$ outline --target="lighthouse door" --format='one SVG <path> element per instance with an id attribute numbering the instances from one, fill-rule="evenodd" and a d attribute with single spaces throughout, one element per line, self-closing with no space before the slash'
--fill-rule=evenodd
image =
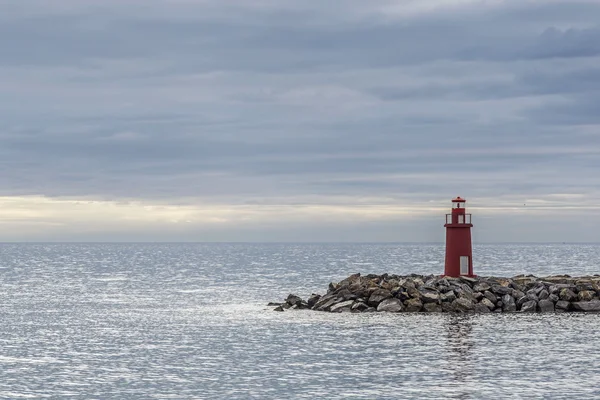
<path id="1" fill-rule="evenodd" d="M 468 275 L 469 273 L 469 257 L 467 256 L 460 256 L 460 274 L 463 275 Z"/>

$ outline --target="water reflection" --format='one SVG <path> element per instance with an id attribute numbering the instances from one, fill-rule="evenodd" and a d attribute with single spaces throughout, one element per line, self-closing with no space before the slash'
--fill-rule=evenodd
<path id="1" fill-rule="evenodd" d="M 472 350 L 474 344 L 472 336 L 473 324 L 472 315 L 449 315 L 445 321 L 446 335 L 448 347 L 447 358 L 455 384 L 459 387 L 464 388 L 464 391 L 458 392 L 456 398 L 463 399 L 470 398 L 470 391 L 467 390 L 468 386 L 467 383 L 473 379 Z"/>

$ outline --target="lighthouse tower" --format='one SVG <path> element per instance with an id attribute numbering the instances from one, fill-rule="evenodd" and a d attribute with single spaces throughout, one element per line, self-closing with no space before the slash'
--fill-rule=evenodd
<path id="1" fill-rule="evenodd" d="M 446 244 L 445 267 L 444 275 L 449 277 L 468 276 L 473 277 L 472 254 L 471 231 L 472 226 L 471 221 L 471 214 L 466 214 L 465 206 L 466 200 L 460 197 L 458 197 L 452 200 L 452 210 L 451 214 L 446 214 Z"/>

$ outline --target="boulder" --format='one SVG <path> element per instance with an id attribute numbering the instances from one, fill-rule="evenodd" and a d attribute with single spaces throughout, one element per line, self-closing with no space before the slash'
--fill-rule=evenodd
<path id="1" fill-rule="evenodd" d="M 490 299 L 484 297 L 480 302 L 479 304 L 482 304 L 486 306 L 489 310 L 493 310 L 495 308 L 495 304 L 489 300 Z"/>
<path id="2" fill-rule="evenodd" d="M 453 291 L 449 291 L 440 295 L 440 300 L 443 302 L 450 302 L 450 303 L 456 299 L 457 298 L 454 292 Z"/>
<path id="3" fill-rule="evenodd" d="M 478 279 L 470 277 L 465 276 L 461 276 L 460 279 L 463 282 L 467 284 L 472 287 L 472 286 L 478 282 Z"/>
<path id="4" fill-rule="evenodd" d="M 410 299 L 405 302 L 406 311 L 409 312 L 417 312 L 421 310 L 423 306 L 423 303 L 418 299 Z"/>
<path id="5" fill-rule="evenodd" d="M 351 292 L 348 288 L 349 287 L 343 287 L 342 289 L 336 292 L 336 293 L 338 300 L 342 301 L 353 300 L 357 299 L 359 296 L 356 294 Z"/>
<path id="6" fill-rule="evenodd" d="M 502 296 L 503 310 L 505 312 L 512 312 L 516 311 L 516 304 L 514 298 L 509 294 L 507 294 Z"/>
<path id="7" fill-rule="evenodd" d="M 285 311 L 284 310 L 282 306 L 279 306 L 275 308 L 274 309 L 273 311 L 281 312 Z"/>
<path id="8" fill-rule="evenodd" d="M 532 301 L 528 296 L 524 295 L 522 297 L 518 298 L 517 302 L 516 300 L 517 309 L 521 309 L 523 305 L 524 304 L 529 301 Z"/>
<path id="9" fill-rule="evenodd" d="M 527 291 L 526 295 L 529 300 L 535 301 L 539 300 L 538 296 L 537 295 L 538 291 L 534 288 Z"/>
<path id="10" fill-rule="evenodd" d="M 377 307 L 381 301 L 392 297 L 391 293 L 389 290 L 385 289 L 376 289 L 371 295 L 368 300 L 368 304 L 373 307 Z"/>
<path id="11" fill-rule="evenodd" d="M 533 300 L 529 300 L 524 303 L 521 308 L 521 312 L 536 312 L 537 310 L 537 301 Z"/>
<path id="12" fill-rule="evenodd" d="M 551 300 L 547 299 L 543 299 L 538 302 L 538 306 L 540 310 L 540 312 L 554 312 L 555 310 L 554 304 Z"/>
<path id="13" fill-rule="evenodd" d="M 490 290 L 491 286 L 486 282 L 479 282 L 473 285 L 473 290 L 476 292 L 484 292 Z"/>
<path id="14" fill-rule="evenodd" d="M 421 293 L 418 289 L 414 288 L 408 288 L 407 291 L 407 293 L 410 298 L 419 299 L 421 298 Z"/>
<path id="15" fill-rule="evenodd" d="M 279 306 L 282 304 L 280 303 L 274 302 L 270 302 L 266 305 L 269 306 Z"/>
<path id="16" fill-rule="evenodd" d="M 455 311 L 460 312 L 466 312 L 473 311 L 474 309 L 474 303 L 473 301 L 463 297 L 459 298 L 458 298 L 452 302 L 453 307 Z"/>
<path id="17" fill-rule="evenodd" d="M 559 300 L 559 296 L 556 294 L 550 294 L 548 298 L 548 300 L 553 301 L 551 302 L 555 303 Z"/>
<path id="18" fill-rule="evenodd" d="M 561 300 L 560 300 L 556 302 L 555 309 L 557 311 L 568 311 L 571 307 L 571 303 L 567 301 Z"/>
<path id="19" fill-rule="evenodd" d="M 592 300 L 595 296 L 596 295 L 595 291 L 589 290 L 583 290 L 578 293 L 578 298 L 580 302 L 588 301 L 588 302 Z"/>
<path id="20" fill-rule="evenodd" d="M 425 303 L 423 307 L 423 311 L 431 313 L 436 312 L 442 312 L 442 308 L 440 304 L 434 303 Z"/>
<path id="21" fill-rule="evenodd" d="M 573 302 L 572 305 L 574 309 L 578 311 L 593 312 L 600 312 L 600 300 L 593 300 L 591 301 L 587 301 Z"/>
<path id="22" fill-rule="evenodd" d="M 420 292 L 421 296 L 421 299 L 423 303 L 439 303 L 440 301 L 440 294 L 437 292 L 426 290 L 427 291 L 422 291 Z"/>
<path id="23" fill-rule="evenodd" d="M 286 301 L 290 306 L 298 304 L 302 302 L 302 299 L 298 296 L 293 294 L 289 294 L 287 298 L 286 297 Z"/>
<path id="24" fill-rule="evenodd" d="M 308 306 L 311 308 L 318 302 L 321 297 L 319 294 L 315 294 L 313 293 L 309 298 L 307 302 Z"/>
<path id="25" fill-rule="evenodd" d="M 380 302 L 377 308 L 377 311 L 380 312 L 384 311 L 389 312 L 399 312 L 403 311 L 403 306 L 400 300 L 396 298 L 389 298 Z"/>
<path id="26" fill-rule="evenodd" d="M 493 285 L 490 291 L 498 296 L 503 296 L 509 294 L 509 295 L 512 294 L 513 289 L 512 288 L 498 285 Z"/>
<path id="27" fill-rule="evenodd" d="M 559 297 L 561 300 L 570 302 L 575 301 L 577 300 L 577 296 L 571 289 L 567 288 L 563 288 L 560 292 Z"/>
<path id="28" fill-rule="evenodd" d="M 352 311 L 361 312 L 362 312 L 368 309 L 369 307 L 366 303 L 359 301 L 357 301 L 352 305 L 351 309 Z"/>
<path id="29" fill-rule="evenodd" d="M 496 295 L 489 291 L 484 291 L 483 295 L 493 303 L 497 303 L 498 300 Z"/>
<path id="30" fill-rule="evenodd" d="M 477 313 L 490 313 L 491 311 L 489 307 L 482 303 L 476 303 L 474 307 L 474 311 Z M 486 298 L 485 300 L 487 300 Z"/>
<path id="31" fill-rule="evenodd" d="M 320 299 L 316 302 L 312 308 L 313 310 L 317 310 L 324 306 L 326 304 L 333 300 L 328 306 L 329 306 L 335 303 L 337 297 L 334 293 L 330 293 L 318 298 Z"/>
<path id="32" fill-rule="evenodd" d="M 353 304 L 354 304 L 354 300 L 348 300 L 335 304 L 330 307 L 330 311 L 333 312 L 337 312 L 350 311 Z"/>
<path id="33" fill-rule="evenodd" d="M 548 298 L 549 296 L 549 292 L 544 288 L 538 295 L 539 300 L 543 300 Z"/>
<path id="34" fill-rule="evenodd" d="M 515 299 L 519 299 L 527 295 L 523 292 L 524 291 L 514 289 L 512 295 Z"/>
<path id="35" fill-rule="evenodd" d="M 318 303 L 313 307 L 313 311 L 315 309 L 319 311 L 330 311 L 330 307 L 341 302 L 338 299 L 334 297 L 335 298 L 330 298 L 329 300 L 322 304 Z"/>

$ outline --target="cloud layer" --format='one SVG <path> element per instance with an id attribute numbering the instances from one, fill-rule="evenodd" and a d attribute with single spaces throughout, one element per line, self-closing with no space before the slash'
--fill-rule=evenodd
<path id="1" fill-rule="evenodd" d="M 520 226 L 540 225 L 518 240 L 597 240 L 585 221 L 598 216 L 600 135 L 600 4 L 593 1 L 330 1 L 325 3 L 296 1 L 187 0 L 83 1 L 0 0 L 0 161 L 0 195 L 6 202 L 0 222 L 15 229 L 0 238 L 8 241 L 22 227 L 21 238 L 84 237 L 109 240 L 112 236 L 134 241 L 137 235 L 160 240 L 277 240 L 285 230 L 288 240 L 312 240 L 317 229 L 325 233 L 318 240 L 443 240 L 433 226 L 451 196 L 464 195 L 489 218 L 501 220 L 508 212 L 510 224 L 499 224 L 499 230 L 483 228 L 481 240 L 511 240 Z M 144 207 L 167 207 L 188 223 L 176 234 L 164 234 L 164 225 L 179 219 L 157 211 L 154 223 L 140 216 L 124 235 L 122 218 L 108 210 L 113 205 L 128 215 L 143 215 Z M 560 217 L 582 226 L 548 232 L 545 220 L 560 209 Z M 78 201 L 100 202 L 103 224 L 91 217 L 99 212 L 88 209 L 85 219 L 71 205 Z M 10 217 L 21 208 L 46 210 L 26 222 Z M 86 234 L 81 236 L 79 221 L 88 220 Z M 346 234 L 369 225 L 368 234 Z M 60 228 L 39 230 L 48 220 Z M 514 209 L 527 203 L 525 218 Z"/>

